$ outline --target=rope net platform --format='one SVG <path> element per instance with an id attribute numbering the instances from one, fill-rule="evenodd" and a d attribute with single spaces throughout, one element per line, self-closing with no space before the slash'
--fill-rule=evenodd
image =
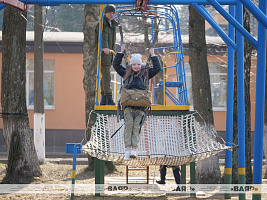
<path id="1" fill-rule="evenodd" d="M 187 111 L 186 114 L 180 115 L 148 115 L 141 129 L 139 145 L 136 150 L 137 154 L 137 158 L 129 161 L 124 161 L 125 148 L 124 141 L 124 120 L 117 121 L 117 116 L 113 114 L 101 114 L 96 112 L 92 112 L 95 116 L 95 123 L 91 129 L 91 139 L 83 146 L 81 150 L 93 157 L 96 157 L 101 160 L 112 161 L 131 166 L 136 167 L 154 165 L 166 165 L 177 166 L 207 158 L 219 152 L 230 148 L 224 143 L 216 142 L 217 133 L 214 131 L 206 131 L 195 119 L 196 112 Z M 117 132 L 111 139 L 111 137 L 117 130 Z M 119 129 L 122 125 L 123 127 Z"/>

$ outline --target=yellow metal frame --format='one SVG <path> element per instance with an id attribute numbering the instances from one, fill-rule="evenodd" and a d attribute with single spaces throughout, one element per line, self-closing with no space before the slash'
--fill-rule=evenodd
<path id="1" fill-rule="evenodd" d="M 165 61 L 166 57 L 170 55 L 171 54 L 178 54 L 182 52 L 171 52 L 169 53 L 164 56 L 163 63 L 163 96 L 164 100 L 163 98 L 164 102 L 163 100 L 163 105 L 166 105 L 166 96 L 165 81 Z"/>
<path id="2" fill-rule="evenodd" d="M 103 24 L 99 23 L 99 32 L 98 39 L 99 37 L 98 42 L 98 53 L 97 53 L 98 55 L 97 55 L 99 59 L 99 61 L 97 63 L 97 74 L 100 74 L 99 80 L 98 77 L 96 80 L 95 99 L 98 99 L 98 104 L 99 102 L 101 92 L 101 88 L 99 87 L 100 89 L 98 93 L 97 94 L 97 90 L 98 80 L 100 85 L 101 75 L 98 70 L 99 70 L 99 64 L 100 66 L 100 73 L 101 71 L 101 56 L 99 54 L 99 51 L 101 47 L 100 46 L 100 32 L 102 27 L 100 26 L 104 24 L 102 23 Z M 101 4 L 100 7 L 100 16 L 99 18 L 101 19 L 103 11 L 106 5 Z M 99 98 L 96 98 L 97 97 Z"/>
<path id="3" fill-rule="evenodd" d="M 151 110 L 159 110 L 164 111 L 164 110 L 168 111 L 183 110 L 188 111 L 190 108 L 190 104 L 188 105 L 166 105 L 166 101 L 165 82 L 165 78 L 163 79 L 163 83 L 164 101 L 164 105 L 153 105 L 151 106 Z M 115 104 L 115 106 L 97 105 L 95 106 L 95 110 L 108 110 L 112 111 L 113 110 L 117 110 L 117 106 Z M 163 60 L 163 77 L 165 77 L 165 61 L 166 57 L 170 55 L 171 54 L 178 54 L 182 52 L 171 52 L 167 54 L 166 54 Z M 110 50 L 111 53 L 116 54 L 113 50 Z M 116 84 L 116 92 L 117 90 L 118 84 Z M 116 78 L 117 80 L 118 83 L 118 73 Z M 116 101 L 117 99 L 117 92 L 116 94 Z"/>
<path id="4" fill-rule="evenodd" d="M 164 110 L 168 111 L 183 110 L 188 111 L 190 107 L 189 105 L 173 105 L 175 106 L 167 105 L 168 106 L 164 105 L 152 105 L 151 108 L 151 110 L 160 110 L 164 111 Z M 117 106 L 110 106 L 102 105 L 98 105 L 93 109 L 98 110 L 117 110 Z"/>
<path id="5" fill-rule="evenodd" d="M 151 106 L 151 110 L 189 110 L 189 105 L 183 105 L 167 106 L 166 104 L 166 100 L 165 77 L 165 61 L 166 57 L 172 54 L 178 54 L 182 52 L 170 52 L 164 56 L 163 63 L 163 90 L 164 104 L 162 105 L 153 105 Z M 100 81 L 102 77 L 101 73 L 98 71 L 100 63 L 100 72 L 101 72 L 101 59 L 100 55 L 98 55 L 100 62 L 97 62 L 97 75 L 98 73 L 100 74 L 100 78 L 99 80 L 96 80 L 96 93 L 95 98 L 98 95 L 98 105 L 100 101 L 101 87 L 99 87 L 98 93 L 97 95 L 97 85 L 98 81 L 100 82 Z M 117 110 L 117 106 L 96 105 L 95 105 L 95 110 Z M 101 18 L 103 10 L 104 9 L 106 5 L 100 5 L 100 18 Z M 116 80 L 116 92 L 118 88 L 118 75 L 117 73 Z M 101 23 L 99 23 L 99 39 L 100 37 Z M 98 51 L 99 53 L 100 43 L 100 38 L 98 41 Z M 117 54 L 112 50 L 109 51 L 115 55 Z M 118 97 L 117 96 L 117 91 L 116 94 L 116 102 Z"/>

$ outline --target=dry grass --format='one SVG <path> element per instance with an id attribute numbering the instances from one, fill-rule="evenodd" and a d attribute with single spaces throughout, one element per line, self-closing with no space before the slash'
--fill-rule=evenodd
<path id="1" fill-rule="evenodd" d="M 45 162 L 41 167 L 43 174 L 41 177 L 36 178 L 32 184 L 66 184 L 71 186 L 72 178 L 72 164 L 59 164 L 51 162 Z M 189 195 L 173 194 L 139 194 L 101 195 L 101 197 L 94 197 L 94 195 L 75 194 L 75 199 L 102 199 L 121 200 L 126 198 L 129 199 L 158 199 L 163 200 L 184 199 L 189 200 L 193 199 L 224 199 L 224 196 L 221 194 L 209 195 L 210 194 L 202 195 L 198 195 L 194 198 Z M 42 199 L 70 199 L 70 193 L 59 194 L 57 193 L 53 194 L 41 193 L 33 194 L 29 193 L 23 194 L 16 193 L 14 194 L 0 194 L 0 199 Z M 95 181 L 94 172 L 92 172 L 87 170 L 87 165 L 77 165 L 76 170 L 76 177 L 75 184 L 94 184 Z M 106 182 L 112 180 L 121 179 L 126 177 L 126 167 L 122 165 L 116 165 L 117 171 L 109 174 L 106 172 L 105 177 Z M 150 179 L 159 179 L 159 166 L 151 166 L 149 175 Z M 167 172 L 167 179 L 166 184 L 174 184 L 175 182 L 173 178 L 172 169 L 168 167 Z M 131 177 L 146 177 L 146 171 L 131 171 L 129 175 L 131 179 Z M 6 165 L 0 162 L 0 182 L 5 175 Z M 189 181 L 190 172 L 190 168 L 191 167 L 187 166 L 187 180 Z M 267 195 L 262 193 L 262 199 L 267 199 Z M 245 199 L 252 199 L 251 195 L 247 195 Z M 221 169 L 222 175 L 224 172 L 224 167 L 222 164 Z M 234 199 L 238 199 L 238 195 L 231 198 Z M 151 180 L 152 184 L 153 180 Z"/>

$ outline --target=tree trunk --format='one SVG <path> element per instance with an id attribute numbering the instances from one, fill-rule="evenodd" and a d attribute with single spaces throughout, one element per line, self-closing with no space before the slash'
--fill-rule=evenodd
<path id="1" fill-rule="evenodd" d="M 233 144 L 238 145 L 238 117 L 237 100 L 237 67 L 236 58 L 236 54 L 235 52 L 235 56 L 234 73 L 234 100 L 233 117 Z M 237 184 L 238 182 L 238 148 L 234 148 L 233 150 L 232 157 L 232 183 Z"/>
<path id="2" fill-rule="evenodd" d="M 19 14 L 21 14 L 27 17 L 27 12 L 18 12 L 14 9 L 10 7 L 6 7 L 4 10 L 3 29 L 3 47 L 2 72 L 1 95 L 1 101 L 3 114 L 3 133 L 6 145 L 8 157 L 7 173 L 3 182 L 8 183 L 26 183 L 31 181 L 34 176 L 40 176 L 41 172 L 37 156 L 34 145 L 33 136 L 29 126 L 29 121 L 27 112 L 25 82 L 26 84 L 26 20 Z"/>
<path id="3" fill-rule="evenodd" d="M 245 75 L 244 73 L 245 78 L 244 82 L 245 86 L 245 134 L 245 151 L 246 175 L 246 183 L 248 184 L 252 184 L 253 180 L 252 167 L 251 161 L 252 157 L 251 152 L 251 111 L 250 90 L 250 82 L 251 62 L 252 46 L 245 38 L 244 43 L 244 69 Z M 244 23 L 243 25 L 245 29 L 249 32 L 250 32 L 250 14 L 246 8 L 244 6 Z"/>
<path id="4" fill-rule="evenodd" d="M 214 125 L 211 94 L 209 70 L 207 59 L 207 52 L 205 36 L 205 21 L 203 17 L 192 7 L 194 6 L 189 6 L 189 63 L 191 68 L 192 80 L 192 91 L 193 95 L 194 109 L 198 111 L 200 116 L 203 118 L 206 124 L 206 132 L 209 134 L 214 129 Z M 196 178 L 198 183 L 219 183 L 221 178 L 220 174 L 219 161 L 217 153 L 216 155 L 198 162 L 196 170 Z M 203 121 L 199 116 L 196 120 L 204 125 Z M 210 137 L 214 137 L 211 134 Z"/>
<path id="5" fill-rule="evenodd" d="M 97 47 L 95 35 L 95 28 L 99 20 L 100 10 L 99 5 L 85 5 L 84 12 L 84 26 L 83 30 L 84 36 L 84 45 L 83 49 L 84 53 L 84 59 L 83 63 L 84 73 L 84 77 L 83 82 L 85 94 L 86 121 L 87 126 L 91 128 L 95 120 L 92 114 L 90 118 L 89 124 L 87 124 L 89 117 L 89 113 L 94 110 L 95 102 L 96 83 L 97 67 Z M 109 172 L 115 171 L 115 165 L 111 162 L 106 161 L 105 164 Z M 88 155 L 89 170 L 94 170 L 94 158 Z M 87 127 L 86 136 L 88 141 L 91 136 L 91 130 Z"/>
<path id="6" fill-rule="evenodd" d="M 97 46 L 95 43 L 95 26 L 97 25 L 99 17 L 99 5 L 85 5 L 84 12 L 84 26 L 83 30 L 84 36 L 84 45 L 83 49 L 84 57 L 83 62 L 84 74 L 83 83 L 85 94 L 86 121 L 87 126 L 86 135 L 88 141 L 91 136 L 91 131 L 88 127 L 92 127 L 94 121 L 93 117 L 94 116 L 90 117 L 89 125 L 88 123 L 89 115 L 92 110 L 94 110 L 95 100 L 95 88 L 96 84 L 97 66 Z M 94 158 L 88 155 L 89 169 L 94 171 Z"/>
<path id="7" fill-rule="evenodd" d="M 139 22 L 139 26 L 142 27 L 142 28 L 144 32 L 144 46 L 143 46 L 145 54 L 147 58 L 149 57 L 149 53 L 148 49 L 151 48 L 151 44 L 152 40 L 150 43 L 149 36 L 149 26 L 150 26 L 148 22 L 147 23 L 147 18 L 145 18 L 143 17 Z"/>
<path id="8" fill-rule="evenodd" d="M 245 147 L 245 151 L 246 157 L 245 156 L 246 169 L 246 184 L 252 184 L 253 178 L 251 159 L 252 159 L 251 150 L 251 112 L 250 89 L 250 80 L 251 62 L 252 46 L 245 38 L 244 43 L 244 75 L 245 81 L 244 79 L 245 93 Z M 236 57 L 235 60 L 235 72 L 234 103 L 234 108 L 233 139 L 234 137 L 233 143 L 237 145 L 238 143 L 238 119 L 237 96 L 237 70 Z M 232 183 L 238 184 L 238 148 L 233 149 L 232 168 Z M 250 15 L 247 9 L 244 6 L 244 15 L 243 13 L 244 19 L 243 24 L 247 31 L 250 32 Z"/>

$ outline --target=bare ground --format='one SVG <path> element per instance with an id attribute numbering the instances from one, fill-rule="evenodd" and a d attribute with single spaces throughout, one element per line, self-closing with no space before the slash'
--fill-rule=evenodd
<path id="1" fill-rule="evenodd" d="M 167 200 L 182 199 L 186 200 L 201 199 L 211 199 L 215 200 L 220 199 L 224 199 L 224 194 L 213 194 L 197 195 L 197 197 L 190 197 L 190 195 L 184 194 L 168 194 L 164 193 L 158 194 L 145 194 L 123 194 L 101 195 L 100 197 L 96 197 L 92 194 L 75 194 L 75 199 L 81 200 L 82 199 L 100 199 L 121 200 L 126 198 L 129 199 L 139 200 L 146 199 L 148 200 L 153 199 Z M 71 185 L 72 181 L 72 164 L 62 164 L 51 162 L 45 162 L 41 167 L 43 175 L 41 177 L 37 177 L 31 184 L 64 184 Z M 61 194 L 57 193 L 53 194 L 45 193 L 26 193 L 22 194 L 18 193 L 10 193 L 8 194 L 0 194 L 0 199 L 8 200 L 19 199 L 33 199 L 35 200 L 40 199 L 44 199 L 48 200 L 53 199 L 71 199 L 70 193 L 63 193 Z M 79 164 L 76 168 L 75 184 L 94 184 L 95 180 L 94 172 L 87 170 L 87 165 Z M 126 174 L 126 167 L 122 165 L 116 165 L 117 170 L 113 173 L 108 174 L 106 170 L 105 175 L 105 183 L 109 183 L 106 181 L 115 180 L 113 181 L 121 180 L 125 182 Z M 159 178 L 159 166 L 151 166 L 149 172 L 151 183 Z M 146 177 L 146 171 L 131 171 L 128 177 Z M 175 182 L 173 178 L 172 169 L 168 167 L 167 172 L 167 179 L 166 184 L 174 184 Z M 4 178 L 6 170 L 6 165 L 0 162 L 0 182 Z M 189 171 L 191 167 L 187 166 L 187 182 L 191 173 Z M 267 199 L 267 193 L 262 193 L 262 199 Z M 238 199 L 238 195 L 234 195 L 231 199 Z M 251 195 L 247 195 L 245 199 L 252 199 Z M 224 167 L 222 164 L 221 169 L 222 175 L 224 172 Z M 265 165 L 264 168 L 265 171 Z"/>

